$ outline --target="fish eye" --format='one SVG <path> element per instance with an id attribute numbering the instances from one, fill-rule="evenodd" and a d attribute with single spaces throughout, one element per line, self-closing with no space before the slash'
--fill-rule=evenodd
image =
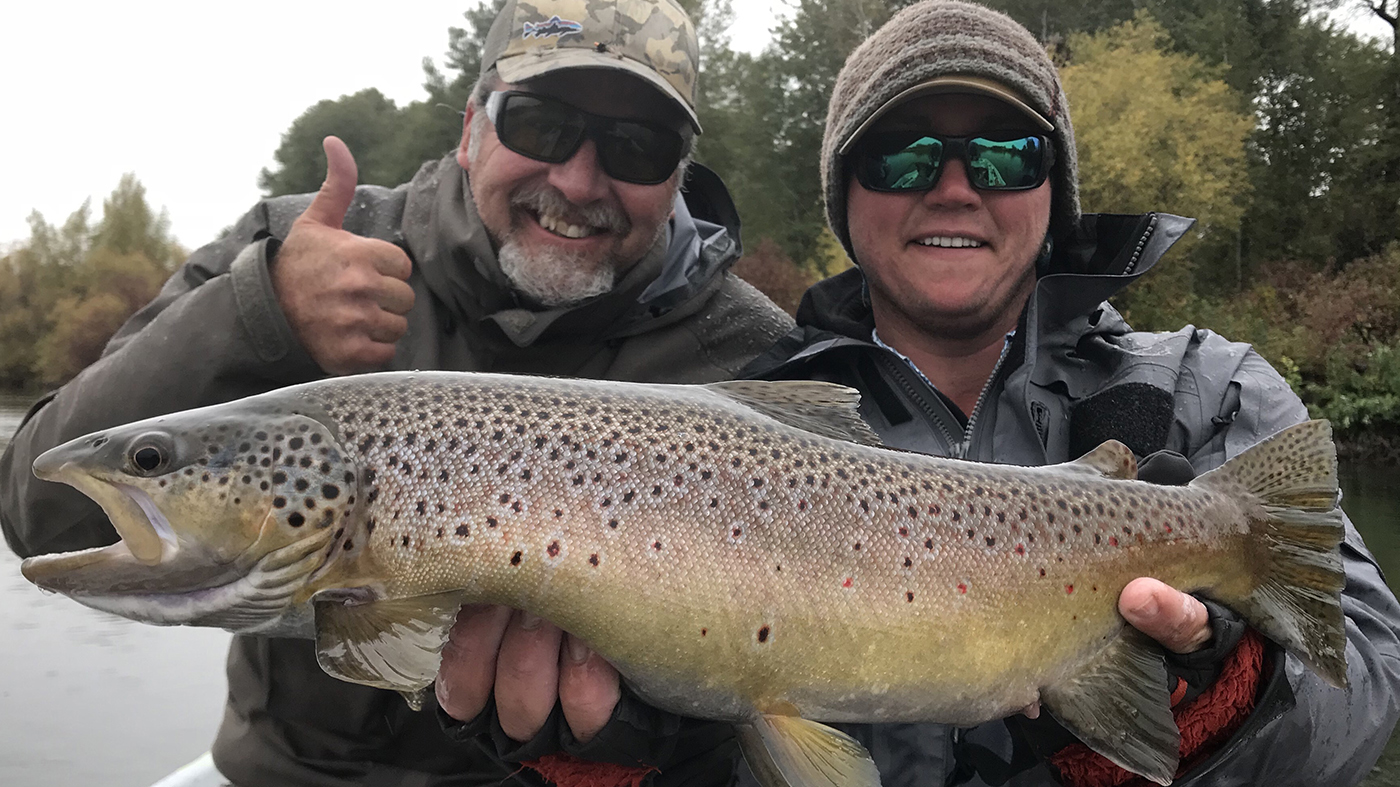
<path id="1" fill-rule="evenodd" d="M 152 475 L 168 466 L 173 455 L 173 451 L 168 439 L 162 434 L 147 434 L 132 442 L 127 455 L 130 466 L 137 473 L 143 475 Z"/>
<path id="2" fill-rule="evenodd" d="M 164 462 L 164 457 L 160 450 L 153 446 L 144 446 L 139 448 L 132 453 L 132 464 L 144 472 L 151 472 L 159 468 Z"/>

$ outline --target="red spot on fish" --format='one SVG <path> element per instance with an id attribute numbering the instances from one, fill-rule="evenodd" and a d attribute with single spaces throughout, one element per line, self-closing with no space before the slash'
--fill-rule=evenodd
<path id="1" fill-rule="evenodd" d="M 1040 568 L 1039 573 L 1040 577 L 1045 577 L 1046 575 L 1046 571 L 1044 568 Z"/>
<path id="2" fill-rule="evenodd" d="M 1173 527 L 1169 524 L 1165 524 L 1163 525 L 1165 532 L 1169 533 L 1169 534 L 1173 532 Z"/>
<path id="3" fill-rule="evenodd" d="M 547 553 L 550 558 L 557 557 L 560 551 L 560 547 L 557 541 L 551 542 L 547 548 Z"/>
<path id="4" fill-rule="evenodd" d="M 1110 537 L 1109 542 L 1110 546 L 1116 547 L 1120 545 L 1116 537 Z"/>
<path id="5" fill-rule="evenodd" d="M 1067 594 L 1072 594 L 1074 591 L 1074 587 L 1071 583 L 1070 585 L 1066 585 L 1065 587 Z"/>
<path id="6" fill-rule="evenodd" d="M 900 527 L 898 530 L 899 535 L 902 537 L 908 537 L 909 532 L 907 527 Z"/>
<path id="7" fill-rule="evenodd" d="M 960 594 L 966 594 L 968 590 L 968 586 L 964 583 L 960 583 L 956 586 Z"/>
<path id="8" fill-rule="evenodd" d="M 1023 544 L 1017 544 L 1014 551 L 1019 555 L 1025 555 L 1025 548 Z"/>
<path id="9" fill-rule="evenodd" d="M 851 588 L 853 585 L 853 578 L 848 577 L 843 581 L 842 586 L 844 588 Z"/>
<path id="10" fill-rule="evenodd" d="M 807 507 L 807 501 L 804 499 L 798 501 L 798 506 L 799 510 L 805 511 Z"/>

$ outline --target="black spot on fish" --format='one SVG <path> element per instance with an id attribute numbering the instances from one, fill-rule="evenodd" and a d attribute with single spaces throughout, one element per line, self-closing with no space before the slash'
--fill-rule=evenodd
<path id="1" fill-rule="evenodd" d="M 405 535 L 401 537 L 401 544 L 404 548 L 410 546 L 410 542 L 411 540 L 409 535 Z"/>
<path id="2" fill-rule="evenodd" d="M 274 507 L 279 508 L 285 507 L 287 503 L 286 498 L 281 496 L 274 497 L 273 503 Z"/>
<path id="3" fill-rule="evenodd" d="M 288 448 L 292 450 L 298 450 L 302 448 L 304 444 L 302 437 L 293 437 L 288 443 Z"/>
<path id="4" fill-rule="evenodd" d="M 296 491 L 301 492 L 306 491 L 309 487 L 309 482 L 303 478 L 299 478 L 294 484 Z"/>
<path id="5" fill-rule="evenodd" d="M 770 635 L 770 626 L 762 626 L 758 632 L 757 637 L 758 643 L 766 643 Z"/>
<path id="6" fill-rule="evenodd" d="M 987 546 L 990 547 L 994 547 L 996 543 L 995 537 L 988 536 L 984 539 Z"/>
<path id="7" fill-rule="evenodd" d="M 522 560 L 522 551 L 516 551 L 511 558 L 510 563 L 513 566 L 519 566 Z"/>
<path id="8" fill-rule="evenodd" d="M 304 525 L 305 521 L 305 517 L 299 512 L 294 512 L 288 516 L 288 523 L 291 527 L 298 528 Z"/>

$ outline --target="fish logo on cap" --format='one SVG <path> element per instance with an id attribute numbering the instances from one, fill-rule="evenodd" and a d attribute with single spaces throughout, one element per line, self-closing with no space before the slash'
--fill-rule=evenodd
<path id="1" fill-rule="evenodd" d="M 524 22 L 522 38 L 534 38 L 563 37 L 568 35 L 579 34 L 582 30 L 582 23 L 561 19 L 557 14 L 546 21 L 541 23 Z"/>

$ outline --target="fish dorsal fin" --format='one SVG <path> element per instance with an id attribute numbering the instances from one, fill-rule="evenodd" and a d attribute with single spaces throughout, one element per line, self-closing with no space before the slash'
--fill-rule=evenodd
<path id="1" fill-rule="evenodd" d="M 829 438 L 875 446 L 883 446 L 880 439 L 861 418 L 858 411 L 860 393 L 854 389 L 831 383 L 808 381 L 777 381 L 738 380 L 708 384 L 707 388 L 789 426 Z"/>
<path id="2" fill-rule="evenodd" d="M 1178 765 L 1180 736 L 1170 708 L 1166 669 L 1160 648 L 1143 634 L 1125 626 L 1121 635 L 1115 638 L 1078 673 L 1058 684 L 1041 689 L 1042 704 L 1073 734 L 1092 749 L 1116 764 L 1161 785 L 1171 784 Z"/>
<path id="3" fill-rule="evenodd" d="M 334 677 L 351 682 L 400 692 L 411 704 L 436 677 L 440 661 L 440 653 L 461 604 L 461 592 L 450 592 L 436 595 L 348 604 L 343 598 L 323 594 L 314 598 L 317 660 L 323 670 Z"/>
<path id="4" fill-rule="evenodd" d="M 753 720 L 736 725 L 741 749 L 753 773 L 763 787 L 880 787 L 880 776 L 872 758 L 861 744 L 849 736 L 828 726 L 790 715 L 761 714 Z"/>
<path id="5" fill-rule="evenodd" d="M 1121 479 L 1137 479 L 1137 462 L 1132 450 L 1118 440 L 1107 440 L 1094 449 L 1068 464 L 1070 467 L 1088 470 L 1105 477 Z"/>

